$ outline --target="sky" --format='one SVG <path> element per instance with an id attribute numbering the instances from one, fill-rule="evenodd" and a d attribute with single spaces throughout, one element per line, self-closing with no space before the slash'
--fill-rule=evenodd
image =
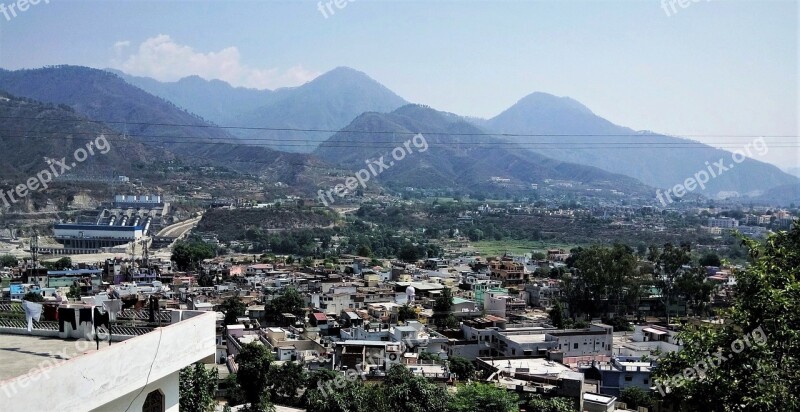
<path id="1" fill-rule="evenodd" d="M 299 85 L 337 66 L 348 66 L 364 72 L 407 100 L 462 115 L 487 118 L 495 116 L 525 96 L 536 91 L 572 97 L 610 121 L 628 127 L 682 136 L 732 150 L 763 137 L 771 149 L 759 159 L 785 168 L 800 167 L 798 128 L 798 39 L 798 0 L 643 0 L 463 1 L 337 0 L 314 1 L 228 0 L 199 1 L 44 0 L 12 13 L 9 7 L 20 0 L 0 0 L 0 67 L 7 69 L 31 68 L 61 64 L 120 69 L 128 73 L 168 81 L 195 74 L 208 79 L 221 79 L 237 86 L 271 89 Z"/>

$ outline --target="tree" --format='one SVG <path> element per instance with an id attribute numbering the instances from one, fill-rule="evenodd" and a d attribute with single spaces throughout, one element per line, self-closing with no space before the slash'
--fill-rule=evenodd
<path id="1" fill-rule="evenodd" d="M 268 302 L 265 309 L 276 320 L 277 316 L 283 313 L 291 313 L 299 317 L 303 317 L 305 314 L 305 302 L 303 298 L 296 289 L 291 287 L 285 289 L 281 295 L 276 297 Z"/>
<path id="2" fill-rule="evenodd" d="M 0 257 L 0 268 L 7 267 L 16 267 L 18 264 L 18 259 L 15 257 L 11 255 L 3 255 L 1 256 Z"/>
<path id="3" fill-rule="evenodd" d="M 207 368 L 199 362 L 182 369 L 179 373 L 179 406 L 181 410 L 204 412 L 214 411 L 215 403 L 215 393 L 217 389 L 218 381 L 218 372 L 216 368 Z"/>
<path id="4" fill-rule="evenodd" d="M 472 362 L 465 358 L 455 355 L 448 359 L 449 368 L 452 373 L 455 373 L 460 380 L 467 380 L 472 378 L 475 372 L 475 368 Z"/>
<path id="5" fill-rule="evenodd" d="M 526 403 L 526 410 L 530 412 L 572 412 L 576 410 L 571 401 L 567 399 L 555 397 L 556 398 L 543 398 L 537 394 L 529 398 Z"/>
<path id="6" fill-rule="evenodd" d="M 635 409 L 642 407 L 650 409 L 652 406 L 653 400 L 649 392 L 637 387 L 630 386 L 622 390 L 620 394 L 620 400 L 626 403 L 628 409 Z"/>
<path id="7" fill-rule="evenodd" d="M 398 320 L 402 322 L 409 320 L 417 320 L 417 314 L 411 306 L 406 303 L 398 309 Z"/>
<path id="8" fill-rule="evenodd" d="M 23 297 L 24 302 L 25 301 L 32 302 L 41 302 L 45 301 L 41 294 L 34 292 L 30 291 L 32 292 L 27 292 Z"/>
<path id="9" fill-rule="evenodd" d="M 53 263 L 53 268 L 56 270 L 67 270 L 72 268 L 72 261 L 70 257 L 63 257 Z"/>
<path id="10" fill-rule="evenodd" d="M 684 266 L 691 262 L 690 248 L 688 244 L 682 244 L 681 247 L 675 247 L 668 243 L 664 245 L 663 250 L 659 255 L 656 264 L 658 275 L 658 281 L 655 283 L 661 288 L 665 301 L 665 313 L 668 325 L 670 320 L 670 306 L 671 298 L 675 296 L 675 285 L 676 279 L 685 271 Z"/>
<path id="11" fill-rule="evenodd" d="M 478 411 L 515 412 L 519 411 L 518 401 L 518 396 L 514 393 L 491 384 L 477 383 L 470 383 L 459 387 L 456 393 L 451 399 L 448 406 L 448 411 L 453 412 L 471 412 Z"/>
<path id="12" fill-rule="evenodd" d="M 243 391 L 245 400 L 249 405 L 250 410 L 257 411 L 259 410 L 264 411 L 272 410 L 267 390 L 269 383 L 269 371 L 270 365 L 273 359 L 271 352 L 263 345 L 257 342 L 251 342 L 242 346 L 241 351 L 236 355 L 235 359 L 238 366 L 237 374 L 237 381 Z"/>
<path id="13" fill-rule="evenodd" d="M 81 288 L 76 284 L 72 284 L 74 285 L 70 285 L 69 290 L 67 294 L 67 298 L 78 300 L 81 298 Z"/>
<path id="14" fill-rule="evenodd" d="M 202 260 L 211 258 L 215 256 L 215 249 L 210 245 L 201 241 L 177 241 L 173 248 L 171 259 L 176 265 L 178 269 L 184 271 L 196 269 Z"/>
<path id="15" fill-rule="evenodd" d="M 564 323 L 563 308 L 560 301 L 556 301 L 553 307 L 550 311 L 549 314 L 552 325 L 559 329 L 564 329 Z"/>
<path id="16" fill-rule="evenodd" d="M 415 262 L 420 259 L 421 255 L 417 247 L 410 243 L 405 243 L 400 249 L 397 255 L 398 259 L 407 262 Z"/>
<path id="17" fill-rule="evenodd" d="M 446 390 L 425 378 L 416 376 L 404 366 L 398 364 L 391 367 L 387 374 L 384 384 L 383 392 L 386 399 L 387 410 L 415 412 L 446 412 L 449 398 Z"/>
<path id="18" fill-rule="evenodd" d="M 717 267 L 721 266 L 721 261 L 718 255 L 717 255 L 713 253 L 707 253 L 709 254 L 705 254 L 699 261 L 699 264 L 704 267 L 708 266 L 712 266 Z"/>
<path id="19" fill-rule="evenodd" d="M 443 326 L 447 317 L 451 315 L 452 311 L 453 300 L 452 291 L 447 287 L 445 287 L 440 295 L 435 298 L 433 309 L 433 317 L 436 325 Z"/>
<path id="20" fill-rule="evenodd" d="M 800 225 L 795 224 L 791 230 L 770 234 L 762 244 L 750 239 L 741 239 L 749 251 L 750 265 L 746 270 L 738 272 L 732 305 L 725 314 L 725 324 L 711 326 L 702 324 L 688 327 L 679 333 L 678 337 L 684 344 L 683 351 L 667 354 L 654 371 L 654 382 L 665 402 L 674 404 L 687 411 L 800 410 L 800 301 L 800 277 L 796 274 L 800 263 Z"/>
<path id="21" fill-rule="evenodd" d="M 220 304 L 219 308 L 225 315 L 224 321 L 226 325 L 236 324 L 238 318 L 244 316 L 247 306 L 236 296 L 227 298 Z"/>
<path id="22" fill-rule="evenodd" d="M 299 405 L 301 400 L 298 395 L 298 390 L 302 388 L 305 384 L 307 379 L 307 375 L 303 366 L 294 362 L 287 362 L 279 367 L 271 366 L 269 371 L 270 391 L 270 396 L 272 400 L 286 405 L 295 406 Z"/>

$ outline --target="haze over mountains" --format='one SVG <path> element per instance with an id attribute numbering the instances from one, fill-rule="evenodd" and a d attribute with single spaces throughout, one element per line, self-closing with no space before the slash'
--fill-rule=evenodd
<path id="1" fill-rule="evenodd" d="M 429 152 L 409 156 L 404 167 L 387 171 L 380 179 L 389 185 L 427 187 L 447 185 L 481 187 L 491 176 L 507 177 L 522 185 L 548 179 L 564 179 L 637 191 L 645 190 L 645 185 L 670 189 L 722 157 L 730 164 L 731 153 L 686 139 L 631 130 L 603 119 L 575 100 L 535 92 L 492 119 L 468 119 L 411 104 L 363 73 L 349 68 L 337 68 L 299 87 L 270 90 L 235 88 L 219 80 L 208 81 L 195 76 L 170 83 L 82 67 L 60 66 L 41 69 L 12 71 L 0 70 L 0 90 L 46 103 L 64 104 L 92 120 L 111 121 L 108 126 L 145 144 L 165 148 L 178 156 L 212 161 L 239 170 L 260 174 L 288 182 L 309 181 L 309 169 L 325 171 L 326 163 L 348 169 L 362 169 L 365 160 L 410 138 L 414 133 L 424 133 L 431 145 Z M 766 163 L 748 159 L 710 181 L 700 195 L 711 196 L 728 190 L 758 196 L 778 187 L 798 187 L 800 180 Z"/>
<path id="2" fill-rule="evenodd" d="M 388 114 L 372 112 L 362 114 L 343 130 L 321 144 L 313 153 L 332 164 L 354 170 L 364 169 L 364 159 L 379 159 L 382 155 L 390 167 L 378 177 L 397 186 L 428 188 L 452 187 L 477 193 L 491 185 L 491 177 L 504 177 L 510 179 L 509 184 L 528 188 L 531 182 L 541 182 L 546 179 L 569 180 L 605 189 L 619 189 L 628 192 L 646 193 L 649 188 L 632 178 L 607 172 L 596 168 L 554 160 L 532 152 L 521 152 L 501 139 L 491 136 L 482 136 L 487 132 L 458 117 L 418 105 L 406 105 Z M 408 147 L 405 157 L 399 161 L 390 152 L 397 147 Z M 405 144 L 420 130 L 424 130 L 424 145 L 419 138 L 410 145 Z"/>

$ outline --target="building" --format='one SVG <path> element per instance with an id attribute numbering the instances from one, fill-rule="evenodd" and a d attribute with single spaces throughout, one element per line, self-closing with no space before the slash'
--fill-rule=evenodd
<path id="1" fill-rule="evenodd" d="M 179 412 L 179 370 L 196 362 L 214 363 L 216 347 L 215 338 L 216 314 L 187 311 L 171 311 L 173 323 L 167 326 L 152 329 L 132 328 L 134 335 L 124 335 L 126 329 L 120 326 L 112 326 L 112 338 L 125 340 L 110 345 L 102 343 L 97 350 L 94 341 L 67 339 L 59 337 L 58 324 L 53 331 L 48 322 L 37 322 L 30 336 L 24 327 L 24 321 L 20 320 L 15 324 L 4 323 L 0 330 L 4 344 L 27 349 L 23 351 L 0 351 L 0 401 L 5 412 L 19 412 L 57 410 L 65 412 L 104 411 L 156 411 Z"/>
<path id="2" fill-rule="evenodd" d="M 499 260 L 489 262 L 490 278 L 498 280 L 510 285 L 523 283 L 525 280 L 525 272 L 523 263 L 516 262 L 512 259 L 505 256 Z"/>
<path id="3" fill-rule="evenodd" d="M 739 226 L 739 221 L 736 219 L 727 217 L 715 218 L 708 218 L 708 227 L 729 228 L 734 228 Z"/>
<path id="4" fill-rule="evenodd" d="M 622 390 L 631 387 L 638 387 L 647 393 L 653 385 L 651 379 L 651 372 L 655 363 L 654 361 L 642 361 L 638 358 L 630 357 L 615 357 L 609 362 L 600 362 L 594 361 L 589 363 L 579 364 L 578 367 L 584 374 L 587 379 L 595 380 L 599 382 L 599 393 L 605 395 L 620 396 Z"/>
<path id="5" fill-rule="evenodd" d="M 54 237 L 59 243 L 63 244 L 65 249 L 91 250 L 93 252 L 106 247 L 113 247 L 123 245 L 140 240 L 144 235 L 144 226 L 122 226 L 100 225 L 78 224 L 56 224 L 53 229 Z"/>

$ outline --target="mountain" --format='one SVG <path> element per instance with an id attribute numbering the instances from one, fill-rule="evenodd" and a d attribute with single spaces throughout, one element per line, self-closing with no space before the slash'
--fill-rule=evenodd
<path id="1" fill-rule="evenodd" d="M 800 177 L 800 167 L 790 167 L 785 169 L 786 173 L 798 177 Z"/>
<path id="2" fill-rule="evenodd" d="M 273 91 L 236 88 L 217 80 L 207 81 L 196 76 L 185 78 L 175 83 L 162 83 L 151 79 L 122 75 L 126 81 L 220 125 L 235 126 L 247 128 L 339 130 L 365 111 L 389 112 L 408 103 L 403 99 L 362 72 L 346 67 L 338 67 L 303 85 L 291 88 L 284 88 Z M 249 144 L 259 144 L 290 152 L 310 152 L 333 133 L 322 132 L 297 132 L 281 130 L 243 130 L 231 129 L 231 133 Z"/>
<path id="3" fill-rule="evenodd" d="M 45 104 L 26 98 L 20 98 L 0 91 L 0 146 L 4 148 L 6 153 L 0 166 L 0 179 L 10 184 L 27 182 L 28 178 L 35 177 L 44 169 L 63 174 L 61 179 L 90 179 L 96 181 L 110 181 L 121 175 L 134 176 L 148 164 L 173 160 L 175 155 L 167 151 L 154 149 L 131 138 L 122 135 L 102 124 L 91 121 L 68 107 Z"/>
<path id="4" fill-rule="evenodd" d="M 498 133 L 536 135 L 532 136 L 508 136 L 510 140 L 521 143 L 530 150 L 560 160 L 593 166 L 612 172 L 634 177 L 651 186 L 662 188 L 671 188 L 711 166 L 716 174 L 717 168 L 710 165 L 723 159 L 726 166 L 736 166 L 709 179 L 705 190 L 693 192 L 712 198 L 721 192 L 735 192 L 756 196 L 771 188 L 789 184 L 800 184 L 800 180 L 783 172 L 775 166 L 749 158 L 740 163 L 732 162 L 732 154 L 691 140 L 646 132 L 638 132 L 628 128 L 616 125 L 596 115 L 586 107 L 573 99 L 541 93 L 534 93 L 524 98 L 508 109 L 484 123 L 488 129 Z M 750 150 L 754 156 L 758 155 L 757 150 Z"/>
<path id="5" fill-rule="evenodd" d="M 5 90 L 12 94 L 56 105 L 64 105 L 92 120 L 102 122 L 121 133 L 149 146 L 169 151 L 190 162 L 223 165 L 241 171 L 260 175 L 289 183 L 297 178 L 297 174 L 317 161 L 302 155 L 282 153 L 265 147 L 246 146 L 222 129 L 210 124 L 193 114 L 178 108 L 172 103 L 129 84 L 117 75 L 102 70 L 73 66 L 56 66 L 39 69 L 10 71 L 0 69 L 0 90 Z"/>
<path id="6" fill-rule="evenodd" d="M 117 75 L 128 83 L 137 87 L 151 94 L 162 98 L 190 112 L 198 115 L 207 120 L 221 125 L 245 113 L 250 113 L 274 100 L 280 94 L 269 90 L 258 90 L 232 86 L 222 80 L 206 80 L 198 76 L 191 76 L 183 78 L 175 82 L 163 82 L 147 77 L 132 76 L 116 70 L 105 69 Z"/>
<path id="7" fill-rule="evenodd" d="M 316 155 L 337 166 L 356 171 L 368 167 L 366 161 L 379 162 L 383 155 L 384 170 L 375 178 L 388 186 L 426 188 L 458 188 L 471 193 L 497 189 L 498 184 L 528 189 L 532 183 L 542 184 L 547 179 L 573 182 L 599 188 L 623 190 L 632 193 L 652 195 L 652 189 L 629 177 L 606 172 L 596 168 L 551 159 L 536 153 L 518 150 L 508 142 L 498 138 L 485 135 L 485 131 L 459 117 L 417 105 L 407 105 L 387 114 L 371 112 L 359 116 L 342 131 L 332 136 L 315 150 Z M 425 132 L 422 136 L 414 136 L 420 132 Z"/>

